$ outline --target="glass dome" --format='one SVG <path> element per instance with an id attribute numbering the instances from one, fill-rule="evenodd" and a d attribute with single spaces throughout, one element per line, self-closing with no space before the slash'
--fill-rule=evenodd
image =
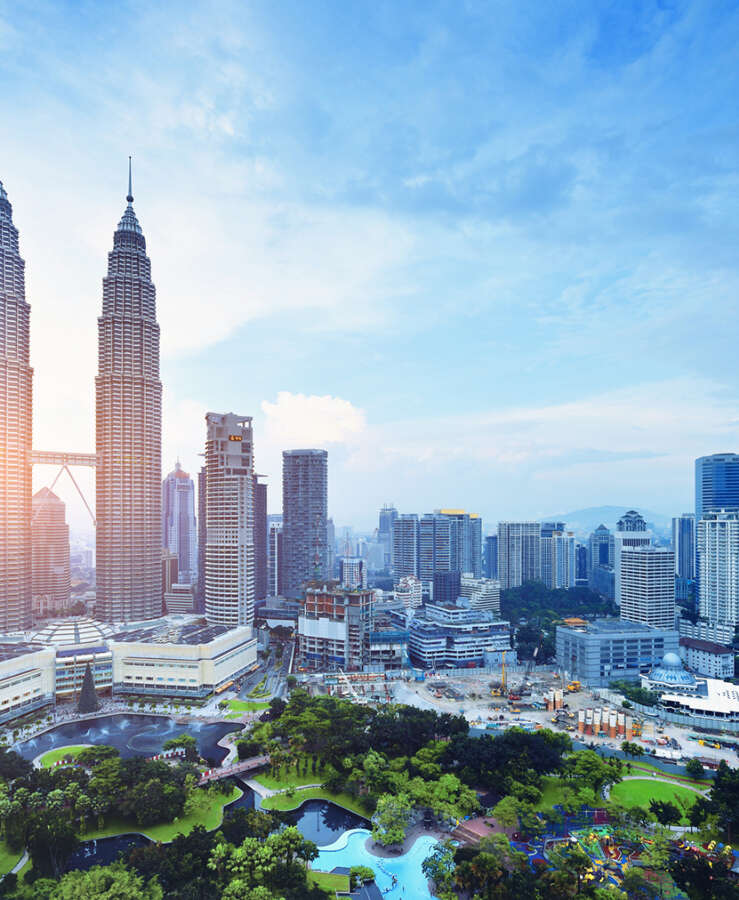
<path id="1" fill-rule="evenodd" d="M 684 669 L 682 662 L 677 654 L 670 652 L 665 654 L 660 665 L 651 670 L 649 677 L 650 682 L 677 687 L 690 687 L 696 685 L 696 680 L 693 675 Z"/>

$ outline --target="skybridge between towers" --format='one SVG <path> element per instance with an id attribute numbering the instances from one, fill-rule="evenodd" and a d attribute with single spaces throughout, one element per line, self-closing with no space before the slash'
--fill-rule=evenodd
<path id="1" fill-rule="evenodd" d="M 72 467 L 79 467 L 96 468 L 98 461 L 98 456 L 94 453 L 85 453 L 61 451 L 39 451 L 33 450 L 31 454 L 31 465 L 48 465 L 59 466 L 59 470 L 53 480 L 49 489 L 52 491 L 62 473 L 66 471 L 91 517 L 94 526 L 96 524 L 96 519 L 91 507 L 87 501 L 72 472 Z M 43 501 L 37 509 L 33 518 L 37 517 L 44 504 Z"/>

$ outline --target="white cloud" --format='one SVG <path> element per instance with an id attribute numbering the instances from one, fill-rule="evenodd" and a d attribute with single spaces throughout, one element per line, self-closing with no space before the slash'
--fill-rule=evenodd
<path id="1" fill-rule="evenodd" d="M 263 401 L 261 405 L 265 418 L 265 438 L 268 443 L 286 449 L 310 446 L 321 448 L 328 444 L 355 442 L 367 429 L 365 412 L 343 398 L 327 395 L 323 396 L 296 394 L 283 391 L 278 393 L 276 402 Z"/>

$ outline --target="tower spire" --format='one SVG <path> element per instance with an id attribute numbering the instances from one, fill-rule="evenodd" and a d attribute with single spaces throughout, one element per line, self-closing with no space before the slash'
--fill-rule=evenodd
<path id="1" fill-rule="evenodd" d="M 132 158 L 129 154 L 129 163 L 128 186 L 128 194 L 126 199 L 128 203 L 132 203 L 134 199 L 132 195 Z"/>

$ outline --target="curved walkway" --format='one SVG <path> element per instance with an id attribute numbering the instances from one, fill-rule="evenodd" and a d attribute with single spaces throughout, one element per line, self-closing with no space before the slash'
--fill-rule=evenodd
<path id="1" fill-rule="evenodd" d="M 696 793 L 701 796 L 706 797 L 710 791 L 710 787 L 704 790 L 692 785 L 683 783 L 667 777 L 657 776 L 650 776 L 646 773 L 642 775 L 627 775 L 622 777 L 622 782 L 635 780 L 653 782 L 662 782 L 678 788 L 683 788 Z M 611 786 L 607 786 L 603 792 L 604 798 L 609 800 Z"/>

